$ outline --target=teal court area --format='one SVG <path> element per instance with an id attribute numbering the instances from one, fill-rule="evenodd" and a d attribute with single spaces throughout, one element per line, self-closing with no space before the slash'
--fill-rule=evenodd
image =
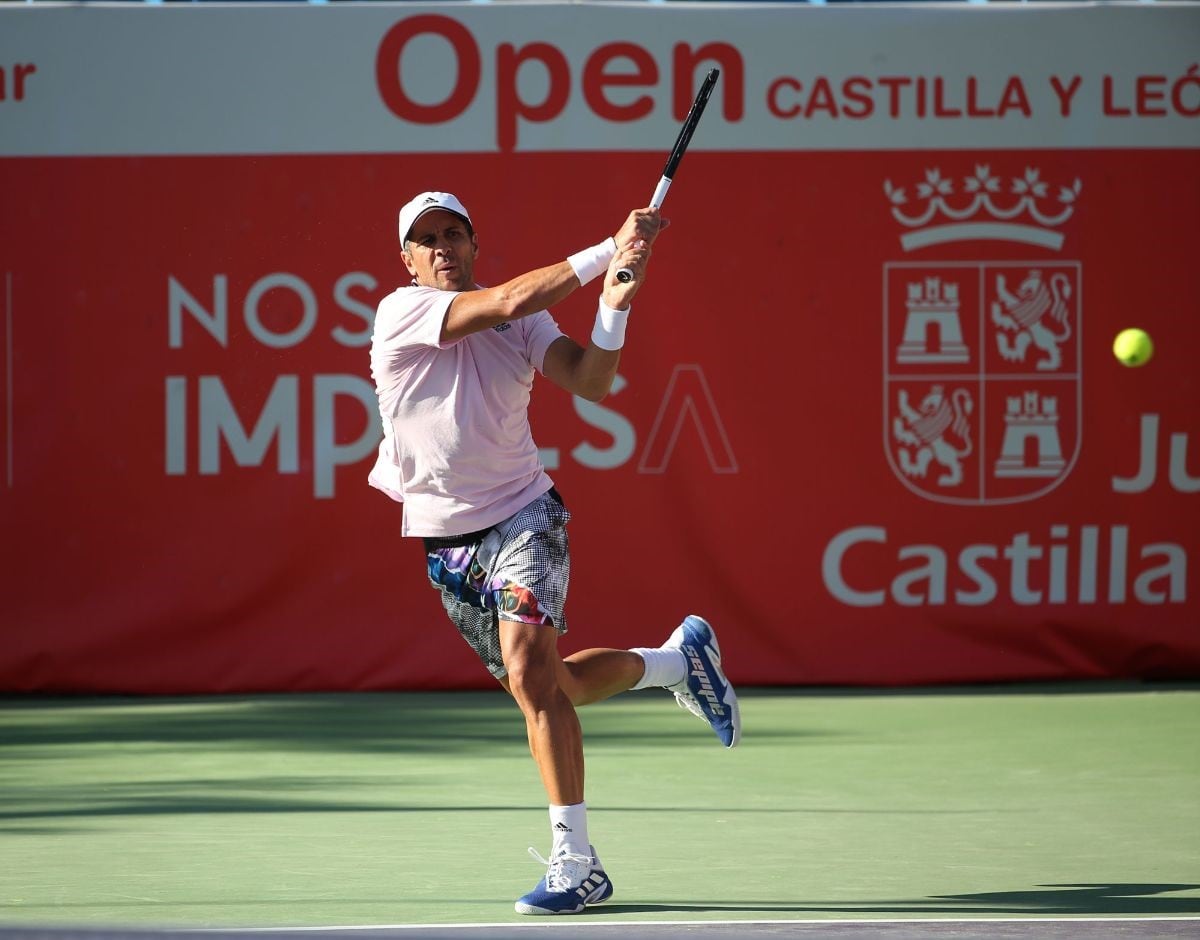
<path id="1" fill-rule="evenodd" d="M 588 748 L 590 833 L 616 886 L 614 898 L 579 917 L 536 922 L 513 913 L 512 902 L 541 876 L 526 847 L 547 851 L 544 797 L 527 753 L 521 716 L 502 692 L 312 695 L 187 699 L 8 699 L 0 710 L 0 924 L 18 933 L 68 927 L 100 931 L 349 929 L 412 936 L 525 936 L 552 928 L 555 936 L 655 936 L 687 929 L 721 935 L 922 936 L 1193 936 L 1200 932 L 1200 751 L 1195 747 L 1200 685 L 1081 684 L 885 692 L 748 689 L 743 696 L 745 737 L 729 752 L 663 692 L 637 692 L 581 711 Z"/>

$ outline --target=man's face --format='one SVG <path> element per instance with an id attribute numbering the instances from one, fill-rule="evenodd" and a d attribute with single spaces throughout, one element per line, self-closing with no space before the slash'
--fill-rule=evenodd
<path id="1" fill-rule="evenodd" d="M 479 246 L 463 219 L 453 213 L 441 209 L 429 211 L 420 216 L 411 228 L 402 256 L 408 270 L 420 285 L 450 291 L 470 290 L 474 288 L 473 267 Z"/>

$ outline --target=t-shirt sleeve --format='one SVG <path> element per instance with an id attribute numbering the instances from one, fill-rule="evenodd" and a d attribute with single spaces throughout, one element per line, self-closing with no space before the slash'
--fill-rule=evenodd
<path id="1" fill-rule="evenodd" d="M 374 340 L 374 344 L 379 352 L 394 353 L 409 347 L 447 348 L 457 341 L 442 342 L 440 338 L 443 324 L 450 304 L 458 293 L 425 287 L 411 287 L 395 291 L 381 302 L 377 315 Z"/>
<path id="2" fill-rule="evenodd" d="M 521 323 L 525 333 L 526 345 L 530 362 L 539 373 L 543 372 L 545 352 L 553 342 L 564 335 L 551 314 L 543 310 L 524 318 Z"/>

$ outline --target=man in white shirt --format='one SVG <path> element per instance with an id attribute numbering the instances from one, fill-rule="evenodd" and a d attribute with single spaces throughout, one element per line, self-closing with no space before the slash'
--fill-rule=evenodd
<path id="1" fill-rule="evenodd" d="M 546 876 L 515 904 L 518 912 L 531 914 L 575 913 L 609 898 L 614 889 L 587 836 L 582 736 L 575 708 L 632 688 L 668 687 L 682 705 L 707 722 L 727 748 L 737 745 L 741 726 L 736 696 L 721 670 L 720 651 L 713 629 L 700 617 L 689 615 L 660 648 L 590 649 L 560 658 L 556 638 L 566 631 L 565 601 L 570 565 L 566 526 L 570 516 L 538 458 L 526 413 L 535 370 L 569 393 L 597 402 L 608 392 L 615 377 L 633 299 L 644 280 L 651 247 L 663 223 L 656 208 L 632 211 L 615 236 L 560 261 L 487 289 L 473 281 L 478 240 L 466 207 L 451 193 L 425 191 L 403 206 L 398 217 L 402 256 L 413 281 L 384 298 L 377 311 L 371 347 L 371 371 L 377 390 L 385 436 L 369 482 L 403 504 L 402 534 L 424 539 L 428 574 L 452 622 L 518 704 L 526 720 L 530 748 L 549 798 L 552 845 Z M 586 348 L 562 333 L 546 309 L 601 275 L 604 285 L 591 337 Z"/>

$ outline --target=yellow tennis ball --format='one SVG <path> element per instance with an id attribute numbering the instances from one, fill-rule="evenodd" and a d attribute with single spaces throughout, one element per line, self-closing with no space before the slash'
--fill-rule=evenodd
<path id="1" fill-rule="evenodd" d="M 1142 366 L 1152 358 L 1154 349 L 1152 340 L 1146 332 L 1137 328 L 1127 328 L 1118 333 L 1113 343 L 1113 352 L 1116 358 L 1123 364 L 1130 367 Z"/>

